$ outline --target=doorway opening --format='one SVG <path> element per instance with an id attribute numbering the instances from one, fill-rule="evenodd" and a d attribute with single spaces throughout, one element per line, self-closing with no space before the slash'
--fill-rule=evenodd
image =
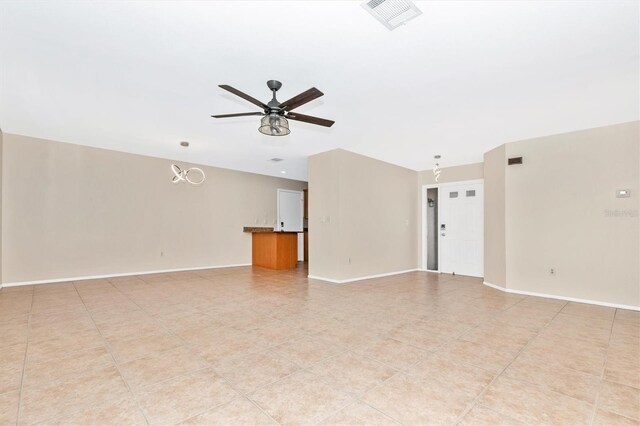
<path id="1" fill-rule="evenodd" d="M 427 232 L 427 269 L 433 271 L 438 271 L 438 239 L 437 235 L 438 229 L 438 188 L 427 188 L 426 220 Z"/>
<path id="2" fill-rule="evenodd" d="M 483 179 L 476 180 L 435 184 L 423 186 L 422 191 L 422 269 L 429 271 L 477 277 L 483 277 L 484 238 Z"/>
<path id="3" fill-rule="evenodd" d="M 306 190 L 301 191 L 282 189 L 277 189 L 277 219 L 275 231 L 280 232 L 293 232 L 297 233 L 297 261 L 302 262 L 306 260 L 305 257 L 305 229 L 306 215 L 305 200 Z"/>

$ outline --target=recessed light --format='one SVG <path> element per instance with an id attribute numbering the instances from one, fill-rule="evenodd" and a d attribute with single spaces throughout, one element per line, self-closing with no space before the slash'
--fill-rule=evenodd
<path id="1" fill-rule="evenodd" d="M 286 174 L 286 172 L 287 171 L 283 170 L 282 169 L 281 174 Z"/>
<path id="2" fill-rule="evenodd" d="M 189 146 L 189 142 L 187 141 L 181 141 L 180 144 L 180 146 L 184 147 L 188 147 Z"/>

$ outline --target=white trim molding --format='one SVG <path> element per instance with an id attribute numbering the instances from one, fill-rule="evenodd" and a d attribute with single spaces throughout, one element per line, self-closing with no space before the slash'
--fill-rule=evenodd
<path id="1" fill-rule="evenodd" d="M 56 279 L 51 279 L 28 281 L 5 283 L 2 285 L 5 287 L 11 287 L 29 285 L 49 284 L 56 283 L 74 281 L 79 281 L 95 279 L 113 278 L 118 277 L 142 275 L 147 275 L 161 273 L 182 272 L 203 270 L 210 269 L 217 269 L 238 267 L 251 266 L 251 262 L 244 264 L 239 264 L 221 265 L 172 269 L 137 272 L 133 272 L 101 275 L 89 276 L 72 277 Z"/>
<path id="2" fill-rule="evenodd" d="M 411 272 L 422 271 L 422 270 L 418 268 L 411 269 L 405 270 L 386 273 L 359 277 L 341 280 L 317 276 L 308 275 L 308 279 L 312 279 L 324 281 L 336 284 L 341 284 L 364 280 L 384 277 L 398 275 Z"/>
<path id="3" fill-rule="evenodd" d="M 539 297 L 546 298 L 555 299 L 588 304 L 636 311 L 640 311 L 640 306 L 636 306 L 612 303 L 564 296 L 555 295 L 510 289 L 483 281 L 483 284 L 489 287 L 508 293 Z"/>

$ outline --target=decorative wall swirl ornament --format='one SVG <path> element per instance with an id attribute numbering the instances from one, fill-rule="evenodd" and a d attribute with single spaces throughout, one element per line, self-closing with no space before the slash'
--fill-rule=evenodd
<path id="1" fill-rule="evenodd" d="M 204 172 L 202 169 L 195 167 L 187 169 L 181 169 L 177 164 L 172 164 L 171 169 L 174 174 L 172 181 L 175 184 L 182 182 L 187 182 L 193 185 L 201 185 L 205 181 L 206 177 Z M 200 178 L 196 177 L 199 173 Z"/>

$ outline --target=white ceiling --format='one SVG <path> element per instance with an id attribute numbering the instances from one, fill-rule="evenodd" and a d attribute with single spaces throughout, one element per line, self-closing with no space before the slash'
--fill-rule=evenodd
<path id="1" fill-rule="evenodd" d="M 441 166 L 482 161 L 482 153 L 505 142 L 634 120 L 639 118 L 639 2 L 603 1 L 488 2 L 484 1 L 415 2 L 424 14 L 391 33 L 359 6 L 361 2 L 332 1 L 123 2 L 0 1 L 0 57 L 2 72 L 0 99 L 0 127 L 7 132 L 266 174 L 306 180 L 306 156 L 339 147 L 417 170 L 431 169 L 434 154 L 442 154 Z M 216 87 L 226 83 L 266 102 L 269 98 L 266 80 L 277 79 L 284 83 L 278 97 L 282 101 L 314 85 L 326 94 L 296 111 L 337 121 L 331 129 L 291 121 L 292 135 L 278 139 L 257 133 L 259 117 L 216 120 L 208 117 L 212 114 L 255 111 L 254 106 Z M 267 161 L 274 156 L 286 159 L 278 165 Z M 178 146 L 182 139 L 192 142 L 189 149 Z"/>

